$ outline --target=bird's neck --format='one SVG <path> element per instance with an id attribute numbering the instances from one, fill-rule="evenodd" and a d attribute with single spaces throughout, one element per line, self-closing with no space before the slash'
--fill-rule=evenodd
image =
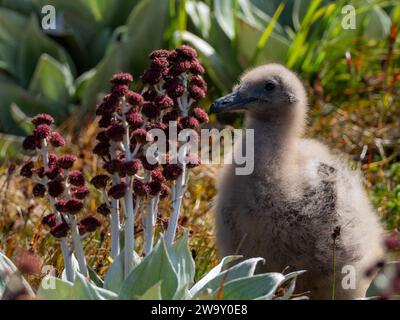
<path id="1" fill-rule="evenodd" d="M 295 119 L 286 118 L 284 119 L 262 119 L 251 115 L 246 118 L 246 129 L 254 129 L 254 174 L 258 175 L 275 174 L 280 177 L 283 175 L 288 176 L 295 174 L 296 170 L 298 154 L 296 144 L 302 134 L 303 128 L 303 124 Z"/>

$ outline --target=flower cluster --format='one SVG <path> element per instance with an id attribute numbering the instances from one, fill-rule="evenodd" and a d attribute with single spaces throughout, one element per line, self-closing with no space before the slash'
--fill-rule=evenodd
<path id="1" fill-rule="evenodd" d="M 97 143 L 92 151 L 104 160 L 103 168 L 104 172 L 94 177 L 91 182 L 103 195 L 103 201 L 96 209 L 101 215 L 112 215 L 111 222 L 118 223 L 124 216 L 125 224 L 125 241 L 132 241 L 134 226 L 129 225 L 140 210 L 145 231 L 145 254 L 151 250 L 154 227 L 157 217 L 159 199 L 167 197 L 171 194 L 171 187 L 179 203 L 183 190 L 185 167 L 192 168 L 200 164 L 199 157 L 183 150 L 184 163 L 177 161 L 178 156 L 169 153 L 171 142 L 167 140 L 164 152 L 158 150 L 155 157 L 149 158 L 147 151 L 157 143 L 157 137 L 153 135 L 153 129 L 161 130 L 168 137 L 170 126 L 175 126 L 177 132 L 186 129 L 198 129 L 201 124 L 208 122 L 208 114 L 199 107 L 192 107 L 206 95 L 207 85 L 201 76 L 205 70 L 198 61 L 196 51 L 189 46 L 183 45 L 175 50 L 156 50 L 150 54 L 150 67 L 140 76 L 144 87 L 141 93 L 131 91 L 129 85 L 134 79 L 129 73 L 118 73 L 111 78 L 111 92 L 105 96 L 96 109 L 96 114 L 99 118 L 98 125 L 100 129 L 96 137 Z M 118 237 L 118 232 L 112 232 L 112 236 Z M 175 204 L 175 212 L 179 211 L 179 206 Z M 112 250 L 116 255 L 119 249 Z M 122 207 L 124 215 L 119 211 Z M 112 241 L 117 245 L 119 241 Z"/>

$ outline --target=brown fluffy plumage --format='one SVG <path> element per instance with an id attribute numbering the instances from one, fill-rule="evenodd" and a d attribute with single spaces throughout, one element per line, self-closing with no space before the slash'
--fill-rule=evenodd
<path id="1" fill-rule="evenodd" d="M 333 233 L 336 227 L 341 228 L 336 240 L 336 299 L 349 299 L 363 297 L 370 281 L 364 275 L 366 268 L 382 257 L 382 228 L 366 196 L 359 173 L 348 168 L 345 160 L 332 155 L 324 145 L 314 140 L 303 138 L 307 111 L 307 97 L 301 81 L 290 71 L 281 65 L 268 64 L 246 72 L 234 90 L 234 98 L 216 100 L 213 110 L 220 111 L 227 109 L 244 109 L 246 113 L 245 128 L 255 129 L 255 166 L 252 175 L 242 176 L 235 174 L 235 165 L 225 165 L 220 180 L 216 209 L 216 226 L 218 247 L 222 255 L 241 254 L 246 257 L 264 257 L 266 261 L 260 271 L 283 271 L 285 267 L 290 266 L 298 270 L 308 270 L 298 279 L 297 292 L 310 291 L 309 297 L 316 299 L 330 299 L 332 295 L 333 263 Z M 356 288 L 344 290 L 342 286 L 342 268 L 346 265 L 352 265 L 356 273 Z M 232 101 L 241 103 L 234 105 Z"/>

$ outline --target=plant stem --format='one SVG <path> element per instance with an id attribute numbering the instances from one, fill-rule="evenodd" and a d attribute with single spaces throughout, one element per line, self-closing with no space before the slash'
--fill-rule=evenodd
<path id="1" fill-rule="evenodd" d="M 157 200 L 156 202 L 157 197 L 150 197 L 149 201 L 147 205 L 147 211 L 145 221 L 145 231 L 144 229 L 145 237 L 145 244 L 144 251 L 145 255 L 148 255 L 151 251 L 153 247 L 154 236 L 155 218 L 155 214 L 156 212 L 155 207 Z"/>
<path id="2" fill-rule="evenodd" d="M 114 259 L 119 255 L 120 251 L 120 228 L 119 205 L 119 200 L 115 199 L 112 199 L 111 204 L 111 254 Z M 115 145 L 111 143 L 110 151 L 111 159 L 115 159 Z M 115 174 L 112 176 L 113 184 L 118 184 L 120 181 L 119 175 Z"/>
<path id="3" fill-rule="evenodd" d="M 82 244 L 79 233 L 78 227 L 76 223 L 75 217 L 70 215 L 69 218 L 72 235 L 73 242 L 77 260 L 79 265 L 79 270 L 83 275 L 88 276 L 88 270 Z"/>
<path id="4" fill-rule="evenodd" d="M 64 237 L 60 239 L 60 244 L 63 257 L 65 272 L 66 270 L 66 276 L 68 281 L 73 282 L 74 280 L 74 275 L 72 263 L 72 258 L 71 253 L 69 249 L 67 238 Z M 42 157 L 43 165 L 46 170 L 49 168 L 49 164 L 47 144 L 46 140 L 42 138 L 40 151 Z M 55 200 L 52 196 L 48 195 L 48 198 L 52 209 L 57 215 L 57 223 L 62 222 L 61 213 L 56 210 L 55 205 Z M 49 178 L 44 177 L 46 185 Z"/>

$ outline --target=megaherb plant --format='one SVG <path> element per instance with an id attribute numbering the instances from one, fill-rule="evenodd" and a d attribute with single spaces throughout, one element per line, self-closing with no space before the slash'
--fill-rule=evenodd
<path id="1" fill-rule="evenodd" d="M 196 51 L 189 46 L 183 45 L 172 51 L 158 50 L 150 54 L 150 68 L 143 73 L 141 80 L 143 87 L 140 93 L 131 91 L 129 86 L 134 79 L 127 73 L 116 73 L 111 80 L 112 86 L 110 94 L 106 95 L 96 109 L 99 129 L 93 153 L 103 161 L 102 172 L 92 178 L 90 182 L 99 192 L 103 199 L 97 209 L 98 214 L 110 219 L 111 235 L 110 257 L 113 261 L 103 280 L 88 266 L 81 240 L 87 232 L 94 232 L 101 224 L 99 217 L 84 215 L 85 200 L 89 195 L 83 172 L 76 170 L 76 156 L 58 152 L 66 143 L 61 134 L 51 128 L 54 120 L 49 114 L 39 114 L 32 119 L 33 133 L 25 138 L 22 146 L 33 153 L 32 158 L 21 167 L 21 175 L 34 181 L 33 195 L 38 198 L 46 198 L 51 212 L 43 217 L 42 223 L 50 228 L 50 234 L 59 239 L 64 261 L 64 270 L 60 279 L 52 275 L 44 277 L 35 296 L 42 299 L 255 299 L 290 298 L 294 290 L 296 278 L 302 271 L 285 275 L 278 273 L 255 274 L 256 265 L 263 259 L 257 258 L 239 261 L 240 256 L 228 256 L 195 284 L 195 265 L 188 243 L 188 233 L 175 240 L 182 199 L 188 177 L 188 170 L 200 164 L 200 158 L 188 146 L 187 142 L 193 135 L 198 138 L 197 128 L 208 120 L 207 113 L 197 106 L 197 102 L 205 97 L 207 86 L 201 75 L 206 71 L 198 61 Z M 10 260 L 0 254 L 0 295 L 7 298 L 34 297 L 35 293 Z M 157 245 L 153 245 L 160 200 L 169 202 L 171 209 L 168 225 L 164 233 L 159 234 Z M 142 251 L 136 244 L 135 222 L 139 216 L 144 230 Z M 187 129 L 190 134 L 178 142 L 169 134 L 173 131 L 181 133 Z M 160 133 L 168 134 L 166 149 L 159 148 Z"/>

